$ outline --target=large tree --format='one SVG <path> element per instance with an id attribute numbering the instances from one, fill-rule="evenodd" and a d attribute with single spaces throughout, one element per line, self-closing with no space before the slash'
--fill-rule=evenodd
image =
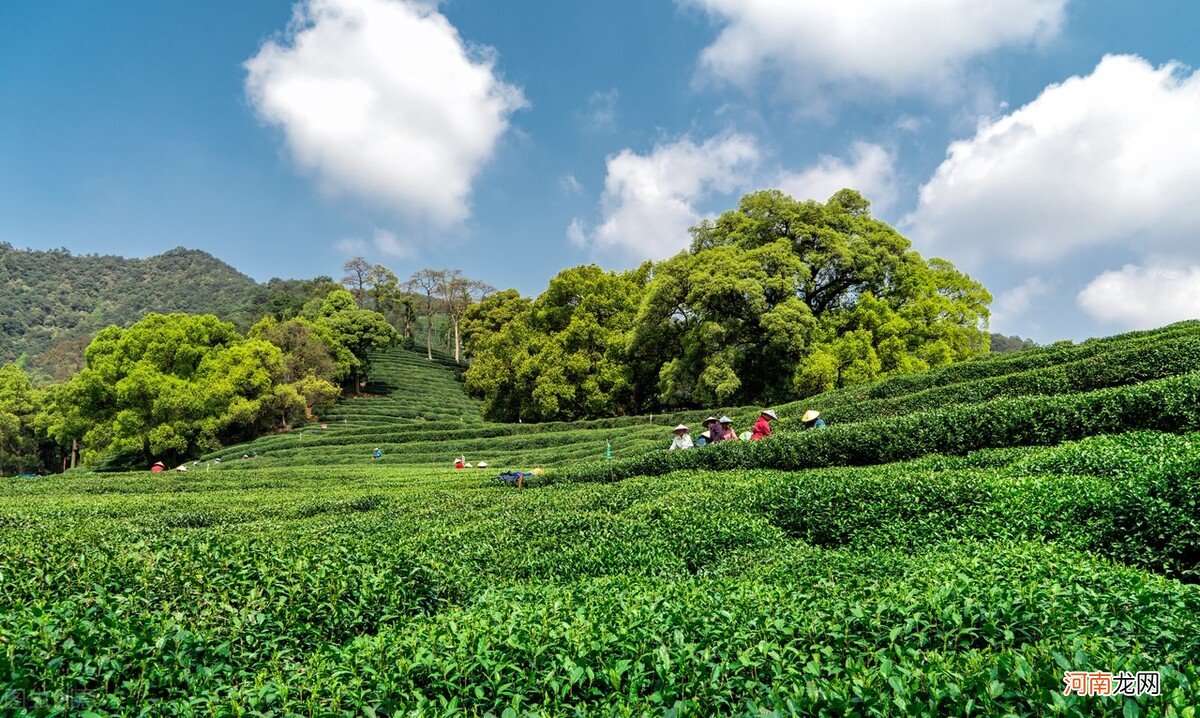
<path id="1" fill-rule="evenodd" d="M 317 324 L 328 333 L 334 343 L 350 353 L 350 369 L 349 374 L 352 388 L 355 393 L 360 393 L 362 381 L 369 371 L 372 353 L 395 344 L 399 337 L 393 326 L 378 312 L 357 308 L 351 295 L 343 289 L 332 292 L 324 301 Z"/>
<path id="2" fill-rule="evenodd" d="M 869 202 L 853 190 L 840 190 L 828 202 L 798 201 L 779 191 L 763 191 L 744 196 L 737 208 L 693 229 L 693 250 L 659 266 L 638 321 L 638 336 L 665 344 L 665 355 L 672 357 L 661 372 L 660 394 L 665 402 L 737 402 L 774 401 L 971 358 L 988 352 L 987 317 L 991 297 L 984 288 L 943 259 L 924 260 L 892 226 L 871 216 Z M 668 321 L 673 311 L 685 321 Z"/>

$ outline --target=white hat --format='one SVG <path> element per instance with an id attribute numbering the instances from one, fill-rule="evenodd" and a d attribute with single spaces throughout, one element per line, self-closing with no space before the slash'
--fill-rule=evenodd
<path id="1" fill-rule="evenodd" d="M 478 463 L 476 468 L 487 468 L 487 463 L 482 461 Z"/>
<path id="2" fill-rule="evenodd" d="M 680 424 L 671 431 L 678 432 L 682 431 L 685 432 L 689 431 L 689 429 L 686 425 Z"/>
<path id="3" fill-rule="evenodd" d="M 815 420 L 820 417 L 820 412 L 815 410 L 809 409 L 801 416 L 801 421 L 807 423 Z"/>
<path id="4" fill-rule="evenodd" d="M 470 463 L 464 463 L 464 467 L 467 468 L 474 468 L 472 464 Z"/>
<path id="5" fill-rule="evenodd" d="M 778 419 L 776 412 L 770 409 L 762 410 L 762 415 L 767 416 L 774 420 Z"/>
<path id="6" fill-rule="evenodd" d="M 713 416 L 709 416 L 703 420 L 702 425 L 707 426 L 711 423 L 719 423 L 719 420 Z"/>
<path id="7" fill-rule="evenodd" d="M 727 416 L 722 416 L 719 421 L 719 423 L 724 424 L 730 424 L 732 423 L 732 419 L 731 419 Z"/>

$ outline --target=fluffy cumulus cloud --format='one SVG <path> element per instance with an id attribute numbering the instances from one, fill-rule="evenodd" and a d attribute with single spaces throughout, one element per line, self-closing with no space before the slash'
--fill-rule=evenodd
<path id="1" fill-rule="evenodd" d="M 266 42 L 246 64 L 246 95 L 265 122 L 280 127 L 298 164 L 315 174 L 327 191 L 357 196 L 442 225 L 466 218 L 472 182 L 508 128 L 510 115 L 526 104 L 522 92 L 498 77 L 494 52 L 468 46 L 434 3 L 411 0 L 302 0 L 283 36 Z"/>
<path id="2" fill-rule="evenodd" d="M 1200 139 L 1200 75 L 1187 73 L 1178 65 L 1153 66 L 1137 56 L 1108 56 L 1088 75 L 1047 87 L 1034 101 L 1001 118 L 981 124 L 971 139 L 953 143 L 944 162 L 920 191 L 918 207 L 905 221 L 916 242 L 954 259 L 969 262 L 998 257 L 1033 262 L 1054 261 L 1100 245 L 1200 259 L 1194 239 L 1200 230 Z"/>
<path id="3" fill-rule="evenodd" d="M 698 143 L 687 137 L 657 146 L 645 156 L 627 148 L 607 158 L 607 174 L 601 203 L 602 217 L 599 225 L 590 231 L 577 219 L 568 229 L 568 239 L 574 244 L 638 259 L 661 259 L 672 255 L 691 244 L 687 230 L 703 217 L 697 206 L 709 197 L 731 193 L 749 183 L 759 163 L 761 154 L 754 137 L 736 133 L 725 133 Z"/>
<path id="4" fill-rule="evenodd" d="M 1078 295 L 1078 303 L 1089 315 L 1098 321 L 1122 329 L 1147 329 L 1182 320 L 1200 318 L 1200 266 L 1128 265 L 1119 270 L 1104 272 L 1089 283 Z"/>
<path id="5" fill-rule="evenodd" d="M 1057 36 L 1063 23 L 1066 0 L 864 0 L 678 0 L 682 5 L 699 7 L 723 26 L 716 40 L 702 52 L 701 67 L 707 73 L 723 81 L 744 86 L 765 73 L 777 73 L 788 87 L 807 89 L 817 84 L 826 88 L 883 90 L 892 92 L 939 91 L 958 77 L 969 60 L 1004 47 L 1035 43 Z"/>
<path id="6" fill-rule="evenodd" d="M 857 190 L 871 202 L 876 212 L 885 212 L 897 198 L 897 182 L 896 159 L 893 153 L 878 144 L 859 142 L 853 146 L 850 160 L 823 155 L 815 165 L 801 172 L 782 172 L 776 183 L 779 189 L 799 199 L 813 199 L 823 202 L 841 189 L 848 188 Z"/>

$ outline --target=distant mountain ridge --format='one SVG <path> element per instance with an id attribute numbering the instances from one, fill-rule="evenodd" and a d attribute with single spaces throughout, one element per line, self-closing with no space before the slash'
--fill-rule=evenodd
<path id="1" fill-rule="evenodd" d="M 181 247 L 144 259 L 92 254 L 75 255 L 65 249 L 47 250 L 18 249 L 7 243 L 0 243 L 0 363 L 15 361 L 24 357 L 37 371 L 40 358 L 59 348 L 61 353 L 76 356 L 84 338 L 111 324 L 128 325 L 153 312 L 211 313 L 241 325 L 251 318 L 253 307 L 265 301 L 267 288 L 207 252 Z M 56 375 L 55 366 L 40 366 L 42 375 Z"/>

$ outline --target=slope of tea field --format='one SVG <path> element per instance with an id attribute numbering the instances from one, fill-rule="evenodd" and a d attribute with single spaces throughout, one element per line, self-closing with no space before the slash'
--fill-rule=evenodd
<path id="1" fill-rule="evenodd" d="M 1139 432 L 1046 448 L 1010 448 L 872 467 L 781 471 L 680 472 L 612 484 L 566 483 L 518 491 L 476 472 L 379 465 L 240 469 L 187 474 L 74 476 L 0 483 L 0 715 L 191 715 L 562 716 L 566 715 L 843 716 L 1087 715 L 1192 716 L 1200 699 L 1200 435 Z M 1162 695 L 1135 699 L 1062 696 L 1065 670 L 1159 671 Z"/>
<path id="2" fill-rule="evenodd" d="M 1140 428 L 1177 430 L 1200 429 L 1200 418 L 1183 399 L 1194 394 L 1200 362 L 1200 322 L 1187 322 L 1148 332 L 1138 332 L 1071 345 L 1003 355 L 832 392 L 778 407 L 780 439 L 751 446 L 732 446 L 671 456 L 665 453 L 672 427 L 681 421 L 697 428 L 704 415 L 729 413 L 739 431 L 748 429 L 759 408 L 728 407 L 651 416 L 537 424 L 497 424 L 480 421 L 477 401 L 464 396 L 452 362 L 442 356 L 431 362 L 422 354 L 399 349 L 377 358 L 370 391 L 380 396 L 343 399 L 321 419 L 327 428 L 312 426 L 219 451 L 204 459 L 255 454 L 254 466 L 377 464 L 446 467 L 461 453 L 473 464 L 483 459 L 491 468 L 576 467 L 566 473 L 572 478 L 617 478 L 684 468 L 801 468 L 847 464 L 869 464 L 914 458 L 927 453 L 962 453 L 976 448 L 1055 443 L 1068 439 Z M 813 437 L 796 432 L 799 415 L 808 407 L 819 409 L 831 426 L 829 431 Z M 614 462 L 604 462 L 606 442 L 611 442 Z M 371 459 L 375 447 L 384 453 L 379 461 Z"/>

